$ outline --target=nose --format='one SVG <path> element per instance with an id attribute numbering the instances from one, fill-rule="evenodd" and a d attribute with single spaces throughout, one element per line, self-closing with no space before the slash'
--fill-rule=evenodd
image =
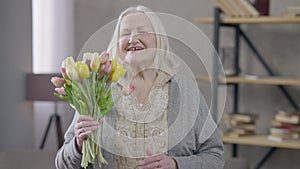
<path id="1" fill-rule="evenodd" d="M 137 31 L 132 31 L 129 39 L 129 43 L 133 43 L 137 41 L 138 39 L 138 35 Z"/>

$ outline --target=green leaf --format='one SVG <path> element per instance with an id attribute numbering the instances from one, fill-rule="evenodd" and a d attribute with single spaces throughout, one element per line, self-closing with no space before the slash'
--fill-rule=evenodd
<path id="1" fill-rule="evenodd" d="M 61 99 L 66 101 L 70 101 L 70 98 L 67 96 L 62 95 L 58 93 L 54 93 L 54 97 L 55 96 Z"/>

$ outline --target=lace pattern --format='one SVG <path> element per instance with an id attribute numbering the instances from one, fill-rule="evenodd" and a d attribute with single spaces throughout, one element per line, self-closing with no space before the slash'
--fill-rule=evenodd
<path id="1" fill-rule="evenodd" d="M 168 136 L 167 131 L 168 127 L 167 120 L 167 109 L 169 97 L 169 85 L 168 81 L 170 78 L 164 74 L 159 74 L 155 81 L 153 86 L 148 96 L 143 104 L 138 103 L 137 98 L 132 94 L 128 96 L 120 95 L 120 98 L 116 105 L 115 128 L 117 132 L 114 141 L 114 146 L 116 154 L 114 157 L 114 168 L 121 168 L 130 169 L 137 168 L 143 159 L 148 155 L 144 152 L 149 149 L 156 153 L 166 153 L 168 145 Z M 117 89 L 121 91 L 121 88 Z"/>

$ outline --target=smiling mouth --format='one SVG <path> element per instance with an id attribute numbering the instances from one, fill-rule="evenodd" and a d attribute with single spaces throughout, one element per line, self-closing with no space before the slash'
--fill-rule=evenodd
<path id="1" fill-rule="evenodd" d="M 144 50 L 144 48 L 140 47 L 131 47 L 127 49 L 127 52 L 132 52 Z"/>

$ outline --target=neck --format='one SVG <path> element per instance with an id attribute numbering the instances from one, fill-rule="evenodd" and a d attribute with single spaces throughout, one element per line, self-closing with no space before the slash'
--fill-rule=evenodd
<path id="1" fill-rule="evenodd" d="M 133 81 L 142 82 L 142 83 L 153 84 L 153 83 L 155 80 L 157 75 L 156 70 L 150 69 L 146 69 L 148 70 L 144 70 L 137 74 L 137 75 L 134 79 Z"/>
<path id="2" fill-rule="evenodd" d="M 133 79 L 132 84 L 135 88 L 134 91 L 137 98 L 140 103 L 144 103 L 144 102 L 152 87 L 157 76 L 156 71 L 152 69 L 148 69 L 141 72 Z"/>

